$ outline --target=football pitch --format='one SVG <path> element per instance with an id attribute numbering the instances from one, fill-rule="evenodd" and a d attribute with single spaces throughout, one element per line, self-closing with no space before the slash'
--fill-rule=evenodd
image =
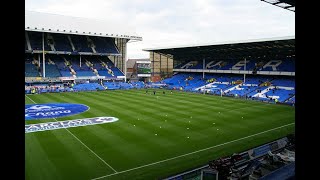
<path id="1" fill-rule="evenodd" d="M 32 124 L 79 119 L 95 117 L 115 117 L 120 120 L 110 123 L 35 132 L 25 134 L 25 180 L 45 180 L 74 179 L 80 180 L 101 179 L 159 179 L 206 164 L 211 160 L 243 151 L 282 137 L 294 132 L 295 126 L 295 108 L 290 106 L 272 104 L 233 98 L 173 91 L 172 95 L 168 90 L 158 90 L 155 96 L 150 89 L 147 95 L 145 90 L 115 90 L 88 92 L 72 92 L 25 95 L 25 104 L 62 103 L 73 103 L 87 105 L 90 109 L 77 115 L 57 118 L 25 121 L 26 125 Z"/>

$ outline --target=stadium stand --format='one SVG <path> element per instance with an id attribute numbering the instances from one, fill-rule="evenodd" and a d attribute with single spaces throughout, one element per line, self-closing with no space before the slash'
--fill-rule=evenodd
<path id="1" fill-rule="evenodd" d="M 225 61 L 215 60 L 206 62 L 205 67 L 205 69 L 227 70 L 249 70 L 251 71 L 255 69 L 259 71 L 276 71 L 289 72 L 293 72 L 295 71 L 295 67 L 294 60 L 292 59 L 278 60 L 262 61 L 258 61 L 253 59 L 251 60 L 227 60 L 229 61 L 223 60 Z M 179 64 L 179 65 L 174 68 L 176 69 L 203 69 L 203 62 L 201 61 L 197 61 L 193 60 L 193 61 L 186 62 L 185 64 Z M 246 64 L 246 67 L 242 65 Z"/>
<path id="2" fill-rule="evenodd" d="M 168 180 L 173 180 L 196 179 L 205 179 L 206 173 L 209 173 L 211 178 L 216 177 L 213 179 L 247 179 L 254 180 L 261 179 L 266 180 L 277 179 L 286 179 L 291 178 L 295 176 L 294 169 L 295 171 L 295 149 L 294 134 L 290 134 L 290 135 L 248 150 L 243 152 L 237 153 L 231 155 L 226 157 L 222 157 L 211 161 L 206 165 L 199 167 L 189 171 L 184 172 L 163 179 Z"/>
<path id="3" fill-rule="evenodd" d="M 42 33 L 33 32 L 29 31 L 31 32 L 27 32 L 30 42 L 32 50 L 42 50 Z M 46 51 L 50 51 L 51 49 L 51 47 L 47 45 L 49 44 L 46 41 L 44 44 L 44 48 Z"/>
<path id="4" fill-rule="evenodd" d="M 80 77 L 89 77 L 102 76 L 111 77 L 124 76 L 123 72 L 116 67 L 113 63 L 107 56 L 103 57 L 92 57 L 82 56 L 81 67 L 80 66 L 80 56 L 75 56 L 55 55 L 51 54 L 46 56 L 47 61 L 45 65 L 46 67 L 46 77 L 69 77 L 74 75 Z M 40 68 L 38 72 L 37 68 L 38 60 L 30 61 L 31 56 L 28 56 L 29 60 L 26 60 L 25 77 L 40 77 L 39 72 L 43 72 L 42 59 L 42 55 L 40 58 Z M 36 58 L 33 55 L 32 58 Z"/>
<path id="5" fill-rule="evenodd" d="M 119 52 L 114 43 L 115 42 L 111 40 L 113 39 L 108 38 L 92 37 L 89 38 L 92 39 L 93 42 L 95 46 L 95 50 L 100 53 L 107 53 L 118 54 Z"/>
<path id="6" fill-rule="evenodd" d="M 93 52 L 91 47 L 89 45 L 85 36 L 73 35 L 69 35 L 73 45 L 74 45 L 75 50 L 73 51 L 78 52 Z"/>
<path id="7" fill-rule="evenodd" d="M 127 49 L 126 44 L 131 38 L 121 38 L 127 35 L 116 36 L 104 33 L 98 36 L 93 32 L 86 32 L 79 30 L 69 33 L 65 32 L 46 33 L 52 29 L 29 29 L 30 25 L 26 28 L 25 43 L 25 75 L 26 79 L 25 88 L 25 94 L 32 94 L 89 91 L 97 91 L 123 89 L 162 88 L 214 95 L 241 98 L 260 101 L 295 105 L 295 70 L 294 45 L 294 38 L 269 40 L 254 42 L 239 42 L 231 44 L 218 44 L 190 47 L 187 51 L 183 48 L 151 49 L 150 60 L 153 64 L 152 77 L 161 76 L 161 80 L 148 83 L 138 81 L 134 82 L 126 81 L 126 71 L 123 71 Z M 215 177 L 221 179 L 286 179 L 294 176 L 295 149 L 294 138 L 288 136 L 245 151 L 210 161 L 204 166 L 166 178 L 171 180 L 184 179 L 206 179 L 205 177 Z M 164 68 L 161 63 L 167 59 L 166 76 L 162 74 Z M 174 62 L 169 73 L 168 58 Z M 160 55 L 160 61 L 154 60 L 155 54 Z M 156 62 L 160 62 L 156 67 L 160 67 L 158 72 L 154 67 Z M 161 56 L 166 57 L 161 61 Z M 137 37 L 138 41 L 142 39 Z"/>
<path id="8" fill-rule="evenodd" d="M 201 73 L 178 73 L 172 77 L 161 81 L 158 83 L 163 83 L 167 85 L 168 89 L 179 89 L 181 88 L 186 91 L 199 92 L 207 92 L 205 93 L 220 95 L 222 90 L 224 95 L 229 96 L 236 96 L 250 98 L 252 97 L 259 100 L 268 101 L 274 101 L 274 99 L 278 99 L 278 101 L 284 103 L 289 99 L 294 96 L 295 92 L 294 88 L 295 84 L 294 78 L 286 77 L 288 78 L 281 78 L 274 76 L 255 76 L 253 75 L 247 76 L 245 84 L 243 81 L 243 77 L 241 75 L 227 74 L 206 74 L 204 79 Z"/>
<path id="9" fill-rule="evenodd" d="M 28 77 L 40 77 L 39 71 L 38 70 L 36 66 L 30 62 L 26 62 L 25 65 L 25 76 Z"/>
<path id="10" fill-rule="evenodd" d="M 52 36 L 54 40 L 54 43 L 56 51 L 61 51 L 72 52 L 73 50 L 67 35 L 57 34 L 58 33 L 53 33 Z"/>

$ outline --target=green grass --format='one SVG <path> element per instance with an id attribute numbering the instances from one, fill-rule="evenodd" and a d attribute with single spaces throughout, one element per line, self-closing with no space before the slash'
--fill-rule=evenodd
<path id="1" fill-rule="evenodd" d="M 180 92 L 171 93 L 167 90 L 165 95 L 158 91 L 157 95 L 146 95 L 144 90 L 117 90 L 115 91 L 83 92 L 75 93 L 52 93 L 36 95 L 28 95 L 25 99 L 26 104 L 63 102 L 84 104 L 90 107 L 89 111 L 76 115 L 57 119 L 58 121 L 103 116 L 112 116 L 120 119 L 116 122 L 104 124 L 72 128 L 64 129 L 30 133 L 25 134 L 26 152 L 25 164 L 26 168 L 25 177 L 29 180 L 47 179 L 68 179 L 87 180 L 107 175 L 104 179 L 159 179 L 205 164 L 210 160 L 229 155 L 235 152 L 240 152 L 284 136 L 295 131 L 295 111 L 294 107 L 257 102 L 224 97 Z M 56 121 L 53 119 L 25 121 L 26 124 Z M 231 141 L 233 142 L 201 151 L 199 150 L 225 143 Z M 94 152 L 108 164 L 117 171 L 117 173 L 97 157 Z M 281 126 L 285 127 L 266 131 Z M 181 156 L 189 153 L 193 154 Z M 233 141 L 242 138 L 241 140 Z"/>

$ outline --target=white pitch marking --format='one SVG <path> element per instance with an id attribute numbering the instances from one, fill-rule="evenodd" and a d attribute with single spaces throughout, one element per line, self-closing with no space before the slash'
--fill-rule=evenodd
<path id="1" fill-rule="evenodd" d="M 150 166 L 164 162 L 165 162 L 182 157 L 186 156 L 200 152 L 208 150 L 214 148 L 222 146 L 245 139 L 269 132 L 274 130 L 278 129 L 295 124 L 296 123 L 291 123 L 289 124 L 288 124 L 271 129 L 261 132 L 251 135 L 237 139 L 227 142 L 213 146 L 188 153 L 174 157 L 163 160 L 148 164 L 133 168 L 122 171 L 120 171 L 116 173 L 114 173 L 99 177 L 91 179 L 91 180 L 95 180 L 112 176 L 119 174 L 120 174 L 134 170 L 139 169 Z"/>
<path id="2" fill-rule="evenodd" d="M 98 158 L 105 164 L 110 168 L 116 173 L 118 173 L 117 171 L 106 162 L 92 150 L 86 145 L 77 137 L 67 129 L 65 128 L 63 128 L 67 131 L 76 139 L 84 146 L 89 150 Z M 31 100 L 34 104 L 38 104 L 26 95 L 25 96 Z M 51 118 L 53 119 L 57 122 L 59 122 L 55 119 L 57 118 Z"/>

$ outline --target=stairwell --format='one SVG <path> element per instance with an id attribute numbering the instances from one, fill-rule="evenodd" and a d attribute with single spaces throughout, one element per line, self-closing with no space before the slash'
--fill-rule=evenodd
<path id="1" fill-rule="evenodd" d="M 36 68 L 40 77 L 42 77 L 41 68 L 40 70 L 40 65 L 36 59 L 33 59 L 32 64 L 35 65 Z"/>
<path id="2" fill-rule="evenodd" d="M 256 91 L 259 86 L 255 86 L 258 87 L 244 94 L 245 95 L 247 95 L 255 91 Z"/>
<path id="3" fill-rule="evenodd" d="M 103 80 L 101 80 L 99 84 L 105 89 L 107 89 L 107 87 L 105 85 L 104 87 Z"/>
<path id="4" fill-rule="evenodd" d="M 67 36 L 73 51 L 75 51 L 75 48 L 72 41 L 70 36 L 69 35 Z"/>
<path id="5" fill-rule="evenodd" d="M 284 101 L 284 102 L 288 102 L 290 100 L 295 97 L 295 94 L 294 94 L 285 100 Z"/>
<path id="6" fill-rule="evenodd" d="M 55 47 L 54 46 L 54 40 L 52 36 L 48 33 L 47 32 L 47 36 L 48 42 L 47 42 L 50 47 L 52 51 L 56 51 Z"/>
<path id="7" fill-rule="evenodd" d="M 93 66 L 95 65 L 86 59 L 85 60 L 86 62 L 85 63 L 92 71 L 96 76 L 99 76 L 98 72 Z"/>
<path id="8" fill-rule="evenodd" d="M 224 90 L 224 93 L 226 93 L 238 88 L 241 84 L 234 86 L 228 89 Z"/>
<path id="9" fill-rule="evenodd" d="M 111 74 L 111 76 L 115 76 L 114 75 L 113 71 L 109 68 L 107 64 L 101 60 L 100 61 L 102 65 L 102 66 L 106 68 L 109 74 Z"/>
<path id="10" fill-rule="evenodd" d="M 207 88 L 213 87 L 211 86 L 215 84 L 215 82 L 213 82 L 208 84 L 207 84 L 194 89 L 197 91 L 200 89 L 202 91 L 206 89 Z"/>
<path id="11" fill-rule="evenodd" d="M 72 67 L 71 63 L 67 60 L 65 60 L 67 59 L 63 57 L 64 61 L 65 61 L 65 65 L 69 68 L 70 72 L 72 75 L 72 76 L 76 78 L 76 73 Z"/>
<path id="12" fill-rule="evenodd" d="M 92 51 L 94 52 L 92 53 L 97 53 L 95 49 L 95 47 L 96 47 L 94 43 L 89 37 L 90 36 L 86 36 L 86 38 L 88 42 L 89 47 L 91 47 Z"/>
<path id="13" fill-rule="evenodd" d="M 251 97 L 265 97 L 265 93 L 266 93 L 271 90 L 275 88 L 274 86 L 269 86 L 269 87 L 265 89 L 259 93 L 256 94 Z"/>
<path id="14" fill-rule="evenodd" d="M 32 50 L 29 38 L 28 33 L 26 30 L 25 35 L 27 43 L 28 50 Z"/>
<path id="15" fill-rule="evenodd" d="M 52 65 L 56 64 L 49 58 L 48 59 L 48 64 L 54 64 Z"/>

